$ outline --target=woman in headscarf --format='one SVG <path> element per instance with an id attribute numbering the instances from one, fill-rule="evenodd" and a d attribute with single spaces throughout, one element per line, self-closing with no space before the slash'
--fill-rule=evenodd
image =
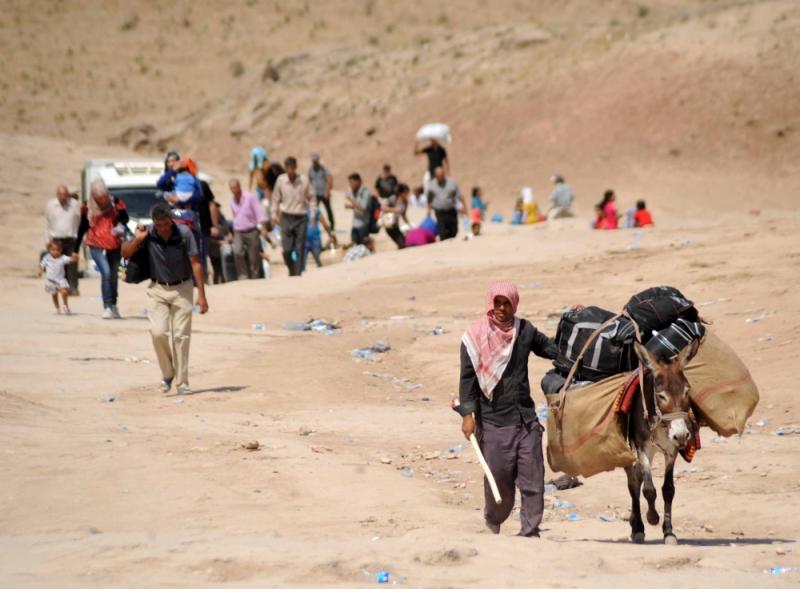
<path id="1" fill-rule="evenodd" d="M 180 161 L 180 155 L 174 151 L 170 151 L 165 155 L 164 172 L 157 181 L 156 185 L 159 190 L 166 193 L 170 193 L 174 191 L 175 177 L 177 173 L 176 168 L 177 163 Z"/>
<path id="2" fill-rule="evenodd" d="M 528 357 L 531 352 L 543 358 L 554 359 L 557 353 L 555 342 L 540 332 L 527 320 L 516 317 L 519 300 L 518 290 L 512 282 L 497 282 L 487 291 L 486 314 L 473 324 L 462 337 L 461 356 L 460 399 L 456 410 L 463 416 L 462 431 L 467 439 L 476 431 L 485 458 L 495 479 L 501 495 L 501 504 L 495 503 L 489 484 L 485 481 L 485 506 L 484 515 L 487 527 L 495 534 L 499 533 L 501 524 L 508 518 L 514 505 L 516 482 L 521 494 L 521 536 L 538 538 L 544 505 L 544 466 L 542 448 L 543 427 L 538 423 L 534 401 L 531 396 L 528 372 Z"/>
<path id="3" fill-rule="evenodd" d="M 121 239 L 125 232 L 125 225 L 129 219 L 124 202 L 111 197 L 103 180 L 98 178 L 91 183 L 88 210 L 89 227 L 85 242 L 89 246 L 91 256 L 101 276 L 101 290 L 104 309 L 102 319 L 120 319 L 120 314 L 117 305 Z"/>

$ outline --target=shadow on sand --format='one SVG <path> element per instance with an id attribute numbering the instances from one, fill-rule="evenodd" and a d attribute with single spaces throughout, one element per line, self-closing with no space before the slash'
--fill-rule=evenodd
<path id="1" fill-rule="evenodd" d="M 787 544 L 796 543 L 795 539 L 771 538 L 756 538 L 734 537 L 729 539 L 723 538 L 678 538 L 678 545 L 702 547 L 718 547 L 734 545 L 758 545 Z M 585 542 L 611 544 L 626 544 L 635 545 L 627 538 L 621 539 L 587 539 L 575 540 L 579 542 Z M 643 545 L 664 545 L 662 537 L 660 535 L 656 537 L 647 539 Z"/>
<path id="2" fill-rule="evenodd" d="M 188 396 L 209 393 L 228 393 L 239 392 L 249 387 L 249 385 L 242 386 L 223 386 L 208 388 L 204 389 L 194 390 L 190 393 L 185 394 L 179 396 Z"/>

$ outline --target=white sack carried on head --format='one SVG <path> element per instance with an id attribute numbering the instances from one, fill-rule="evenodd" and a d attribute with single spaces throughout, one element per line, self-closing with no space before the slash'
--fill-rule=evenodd
<path id="1" fill-rule="evenodd" d="M 416 137 L 418 141 L 435 140 L 441 143 L 450 143 L 452 139 L 449 126 L 443 123 L 430 123 L 422 126 L 418 131 Z"/>

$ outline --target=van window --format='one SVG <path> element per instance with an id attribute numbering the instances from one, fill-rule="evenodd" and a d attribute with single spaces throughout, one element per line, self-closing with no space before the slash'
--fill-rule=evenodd
<path id="1" fill-rule="evenodd" d="M 154 187 L 128 187 L 126 188 L 110 188 L 109 191 L 112 196 L 119 198 L 124 201 L 129 215 L 132 219 L 141 218 L 149 218 L 150 210 L 157 202 L 163 202 L 162 193 Z"/>

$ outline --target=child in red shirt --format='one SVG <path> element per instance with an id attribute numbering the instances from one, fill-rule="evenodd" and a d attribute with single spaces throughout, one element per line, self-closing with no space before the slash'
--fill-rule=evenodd
<path id="1" fill-rule="evenodd" d="M 652 217 L 650 213 L 646 208 L 646 204 L 644 200 L 639 200 L 636 206 L 637 210 L 634 216 L 635 227 L 649 227 L 654 225 Z"/>

